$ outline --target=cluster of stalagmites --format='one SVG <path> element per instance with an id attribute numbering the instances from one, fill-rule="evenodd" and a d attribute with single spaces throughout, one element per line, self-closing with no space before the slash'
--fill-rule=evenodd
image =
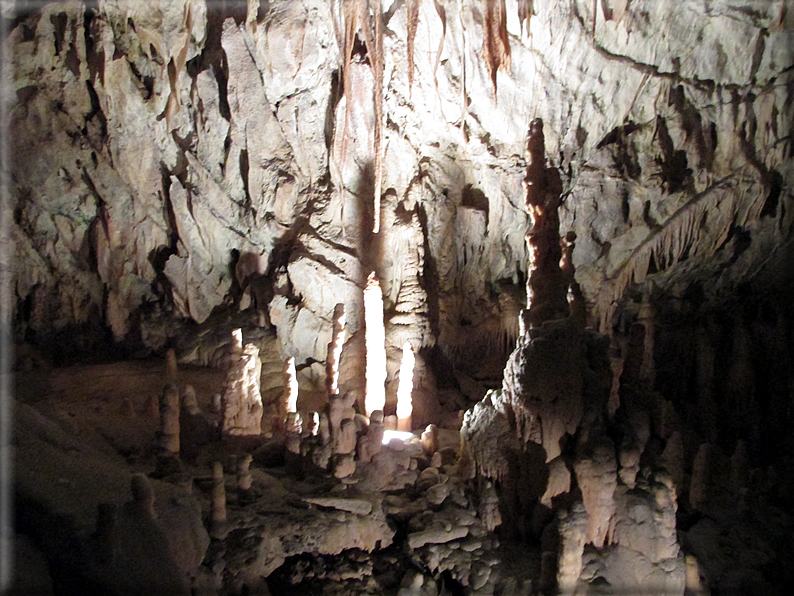
<path id="1" fill-rule="evenodd" d="M 180 457 L 194 461 L 201 446 L 222 437 L 239 447 L 225 471 L 235 476 L 231 496 L 237 512 L 233 521 L 227 512 L 227 482 L 223 463 L 215 460 L 207 483 L 209 495 L 209 534 L 217 544 L 208 556 L 214 578 L 233 577 L 232 588 L 257 585 L 292 555 L 310 551 L 334 555 L 351 548 L 370 550 L 390 544 L 395 535 L 386 520 L 405 528 L 406 551 L 416 567 L 430 573 L 406 573 L 399 595 L 433 594 L 434 579 L 443 573 L 472 593 L 578 593 L 604 583 L 611 589 L 683 594 L 686 587 L 699 591 L 696 563 L 683 557 L 676 538 L 677 487 L 683 470 L 681 436 L 673 431 L 668 415 L 642 396 L 653 380 L 653 317 L 646 297 L 638 318 L 646 340 L 637 357 L 627 357 L 625 348 L 587 329 L 583 298 L 575 279 L 572 258 L 575 234 L 560 238 L 557 211 L 562 191 L 558 172 L 544 163 L 542 122 L 532 122 L 527 145 L 526 205 L 533 225 L 527 236 L 530 257 L 527 308 L 520 313 L 518 345 L 506 365 L 502 389 L 493 391 L 466 413 L 460 435 L 460 457 L 439 445 L 439 431 L 431 424 L 420 436 L 383 441 L 388 430 L 410 430 L 410 412 L 385 418 L 381 408 L 361 415 L 351 394 L 340 394 L 338 379 L 345 328 L 344 306 L 336 306 L 326 365 L 327 404 L 319 411 L 299 411 L 295 359 L 288 359 L 284 368 L 284 393 L 264 424 L 283 446 L 285 468 L 291 477 L 308 483 L 333 479 L 333 484 L 287 497 L 306 509 L 302 514 L 286 513 L 276 530 L 261 525 L 255 513 L 240 514 L 240 507 L 262 507 L 267 475 L 250 467 L 262 448 L 264 408 L 258 382 L 262 365 L 255 344 L 243 346 L 241 330 L 233 331 L 226 383 L 210 414 L 201 413 L 193 387 L 178 390 L 173 352 L 168 359 L 170 381 L 159 400 L 158 476 L 179 478 Z M 499 570 L 497 530 L 502 539 L 532 543 L 540 554 L 539 586 L 523 583 Z M 706 444 L 696 457 L 689 498 L 694 508 L 707 499 L 710 452 Z M 327 577 L 327 566 L 294 565 L 290 582 Z M 138 478 L 133 486 L 141 510 L 152 510 L 145 484 Z M 741 451 L 736 451 L 736 485 L 746 484 Z M 360 573 L 353 578 L 371 592 L 378 587 Z M 664 437 L 666 448 L 653 450 L 653 434 Z M 241 544 L 257 545 L 256 555 L 244 556 Z M 101 517 L 97 532 L 104 537 L 107 516 Z M 295 545 L 281 539 L 286 535 L 300 536 Z M 410 400 L 411 378 L 404 381 Z"/>
<path id="2" fill-rule="evenodd" d="M 545 165 L 542 122 L 533 120 L 527 143 L 526 203 L 533 225 L 527 237 L 530 257 L 527 307 L 521 314 L 521 335 L 506 367 L 501 391 L 492 391 L 466 414 L 461 432 L 464 455 L 469 464 L 469 472 L 493 499 L 493 487 L 496 483 L 503 536 L 541 546 L 541 592 L 585 593 L 591 584 L 615 590 L 683 595 L 686 581 L 686 563 L 677 543 L 676 528 L 677 494 L 662 457 L 650 457 L 646 449 L 652 429 L 650 413 L 641 400 L 621 399 L 621 386 L 613 376 L 622 373 L 623 361 L 610 347 L 610 339 L 586 329 L 582 296 L 574 277 L 572 254 L 575 236 L 569 234 L 561 243 L 557 210 L 562 189 L 557 171 Z M 643 354 L 645 366 L 638 378 L 651 376 L 652 355 Z"/>
<path id="3" fill-rule="evenodd" d="M 358 413 L 351 398 L 338 392 L 338 362 L 344 338 L 344 310 L 337 307 L 327 366 L 329 396 L 323 411 L 298 411 L 298 387 L 294 359 L 287 359 L 284 370 L 284 392 L 272 411 L 263 408 L 255 374 L 260 366 L 254 345 L 243 347 L 240 330 L 233 332 L 226 386 L 208 413 L 201 412 L 193 387 L 178 388 L 175 357 L 168 355 L 169 381 L 159 399 L 158 468 L 154 476 L 180 483 L 184 462 L 194 462 L 201 451 L 199 466 L 209 465 L 211 473 L 191 480 L 204 492 L 206 530 L 212 540 L 193 586 L 199 591 L 266 589 L 266 579 L 275 573 L 291 584 L 322 581 L 356 584 L 356 593 L 379 593 L 382 589 L 372 576 L 371 559 L 355 564 L 355 552 L 385 549 L 395 538 L 395 527 L 400 527 L 405 548 L 393 563 L 405 571 L 398 593 L 402 596 L 438 594 L 437 579 L 443 574 L 472 594 L 531 594 L 531 581 L 516 579 L 502 569 L 495 530 L 504 522 L 494 482 L 483 481 L 475 499 L 471 490 L 470 462 L 458 460 L 458 450 L 450 446 L 450 435 L 431 424 L 422 433 L 408 433 L 389 439 L 386 433 L 398 427 L 397 416 L 385 417 L 380 409 L 367 416 Z M 285 478 L 277 480 L 256 463 L 270 458 L 272 444 L 283 444 Z M 141 510 L 154 511 L 145 476 L 135 478 L 132 489 Z M 291 556 L 314 551 L 315 564 L 302 560 L 282 567 Z M 101 516 L 97 532 L 103 536 L 106 524 Z"/>

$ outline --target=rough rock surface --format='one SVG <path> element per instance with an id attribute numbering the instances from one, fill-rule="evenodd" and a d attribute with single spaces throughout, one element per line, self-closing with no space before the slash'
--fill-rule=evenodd
<path id="1" fill-rule="evenodd" d="M 445 2 L 163 0 L 155 7 L 133 0 L 12 2 L 2 6 L 4 128 L 9 158 L 0 250 L 15 258 L 0 269 L 9 288 L 18 369 L 66 363 L 87 355 L 118 356 L 161 354 L 173 346 L 181 361 L 222 367 L 229 330 L 242 326 L 261 352 L 263 408 L 281 395 L 283 361 L 295 357 L 304 405 L 324 407 L 325 366 L 336 304 L 345 304 L 348 331 L 340 362 L 339 392 L 357 402 L 363 394 L 362 286 L 373 269 L 383 282 L 391 391 L 405 338 L 418 350 L 416 423 L 458 424 L 457 412 L 477 401 L 464 424 L 465 449 L 457 471 L 474 493 L 440 480 L 449 459 L 437 452 L 438 477 L 419 468 L 416 454 L 377 455 L 359 470 L 359 484 L 373 491 L 397 491 L 404 502 L 384 514 L 417 544 L 444 531 L 467 536 L 417 547 L 416 571 L 390 582 L 418 594 L 434 579 L 481 593 L 519 593 L 519 579 L 499 577 L 494 535 L 540 547 L 541 586 L 595 591 L 635 583 L 680 594 L 685 566 L 671 525 L 678 507 L 680 546 L 696 556 L 703 583 L 725 591 L 769 593 L 790 582 L 792 479 L 792 312 L 789 297 L 794 290 L 792 100 L 794 12 L 788 2 L 673 0 Z M 51 401 L 56 427 L 20 407 L 17 452 L 37 465 L 21 469 L 18 483 L 30 535 L 44 536 L 47 553 L 101 543 L 109 525 L 95 524 L 98 504 L 128 497 L 129 471 L 152 457 L 139 437 L 154 436 L 156 423 L 140 405 L 150 394 L 114 400 L 118 388 L 99 383 L 105 394 L 80 404 Z M 560 232 L 576 231 L 575 275 L 589 306 L 589 323 L 612 336 L 612 345 L 568 319 L 532 328 L 518 317 L 530 268 L 525 236 L 530 223 L 522 196 L 526 129 L 533 118 L 543 119 L 549 169 L 561 177 Z M 344 530 L 356 513 L 321 509 L 310 532 L 319 552 L 335 552 L 339 559 L 310 558 L 296 542 L 275 541 L 249 559 L 269 538 L 250 519 L 209 550 L 204 567 L 240 571 L 285 559 L 284 572 L 379 593 L 370 575 L 406 559 L 388 552 L 367 563 L 374 536 L 389 529 L 383 519 L 366 541 Z M 159 527 L 146 525 L 131 544 L 162 552 L 162 568 L 147 570 L 173 587 L 184 587 L 184 571 L 196 567 L 205 539 L 188 498 L 185 561 L 172 561 Z M 356 43 L 345 31 L 353 7 L 383 6 L 383 38 L 369 41 L 365 14 Z M 134 568 L 141 562 L 128 552 L 109 566 L 79 570 L 104 587 L 120 565 Z M 319 534 L 321 521 L 354 546 L 338 551 Z M 207 467 L 216 456 L 212 443 L 200 449 L 191 465 Z M 85 461 L 108 478 L 101 487 L 85 479 Z M 126 524 L 131 516 L 104 508 L 100 519 Z M 156 504 L 178 489 L 155 481 Z M 81 428 L 92 448 L 61 433 Z M 110 411 L 124 412 L 125 425 L 107 426 Z M 62 368 L 55 392 L 71 389 Z M 284 525 L 284 532 L 300 531 L 299 515 Z M 375 212 L 382 230 L 370 233 Z M 382 104 L 371 92 L 383 84 Z M 475 510 L 481 521 L 462 523 Z"/>
<path id="2" fill-rule="evenodd" d="M 255 320 L 269 319 L 290 356 L 323 362 L 335 303 L 346 303 L 350 341 L 357 335 L 363 271 L 374 259 L 394 301 L 397 320 L 412 291 L 402 273 L 413 249 L 425 252 L 422 287 L 431 293 L 428 316 L 446 349 L 455 346 L 464 319 L 479 334 L 494 338 L 514 320 L 500 308 L 492 290 L 517 286 L 527 272 L 526 217 L 520 197 L 525 133 L 531 117 L 543 118 L 551 163 L 560 170 L 565 198 L 561 214 L 563 228 L 577 231 L 576 273 L 588 301 L 606 304 L 622 293 L 628 272 L 641 282 L 651 256 L 666 288 L 704 263 L 693 257 L 716 255 L 706 293 L 730 290 L 771 249 L 770 269 L 786 251 L 772 249 L 791 232 L 791 198 L 790 17 L 782 2 L 754 4 L 638 1 L 606 3 L 594 14 L 591 1 L 534 2 L 522 21 L 516 2 L 506 1 L 505 26 L 511 60 L 496 72 L 480 56 L 485 31 L 479 3 L 452 4 L 437 12 L 431 2 L 419 2 L 410 45 L 406 4 L 384 5 L 383 80 L 384 239 L 373 252 L 365 221 L 372 212 L 374 113 L 371 69 L 363 62 L 350 62 L 342 86 L 341 15 L 336 4 L 280 0 L 263 4 L 172 0 L 152 11 L 133 2 L 51 2 L 33 10 L 21 2 L 5 43 L 9 67 L 3 91 L 11 105 L 9 122 L 14 255 L 17 339 L 40 343 L 63 359 L 62 340 L 78 337 L 86 350 L 101 341 L 104 328 L 125 345 L 160 350 L 175 323 L 206 320 L 219 309 L 247 306 Z M 750 249 L 731 260 L 739 241 L 728 233 L 731 223 L 750 234 Z M 409 235 L 404 258 L 388 257 L 403 231 Z M 690 258 L 684 267 L 670 267 L 686 252 Z"/>

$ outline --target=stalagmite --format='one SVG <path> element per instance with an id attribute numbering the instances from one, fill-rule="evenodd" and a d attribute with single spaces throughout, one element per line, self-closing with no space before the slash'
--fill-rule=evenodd
<path id="1" fill-rule="evenodd" d="M 530 258 L 527 289 L 527 303 L 531 325 L 538 325 L 544 321 L 566 317 L 569 311 L 567 301 L 568 285 L 560 266 L 562 252 L 560 244 L 558 207 L 561 203 L 562 186 L 559 173 L 556 169 L 545 165 L 545 145 L 542 119 L 536 118 L 531 123 L 527 138 L 527 172 L 524 179 L 526 208 L 533 226 L 526 236 Z"/>
<path id="2" fill-rule="evenodd" d="M 134 474 L 131 480 L 131 490 L 134 504 L 137 510 L 152 518 L 156 517 L 154 506 L 155 498 L 154 493 L 148 478 L 142 473 Z"/>
<path id="3" fill-rule="evenodd" d="M 166 352 L 166 374 L 168 381 L 174 383 L 177 381 L 178 369 L 177 360 L 175 352 L 173 348 L 169 348 Z"/>
<path id="4" fill-rule="evenodd" d="M 189 462 L 193 462 L 198 456 L 200 447 L 209 443 L 217 438 L 217 429 L 208 417 L 203 414 L 199 408 L 195 390 L 190 384 L 184 388 L 181 398 L 180 427 L 180 455 Z"/>
<path id="5" fill-rule="evenodd" d="M 340 432 L 336 447 L 336 453 L 341 454 L 347 454 L 353 452 L 356 446 L 356 429 L 354 421 L 350 419 L 345 419 L 341 421 Z"/>
<path id="6" fill-rule="evenodd" d="M 356 426 L 354 420 L 346 418 L 341 421 L 337 438 L 335 440 L 335 454 L 333 458 L 334 464 L 334 475 L 338 478 L 344 478 L 354 474 L 356 467 L 355 454 L 357 443 Z"/>
<path id="7" fill-rule="evenodd" d="M 701 509 L 708 504 L 709 496 L 710 474 L 710 470 L 712 463 L 714 447 L 708 443 L 702 443 L 698 450 L 693 463 L 693 468 L 690 483 L 689 501 L 691 506 L 695 509 Z"/>
<path id="8" fill-rule="evenodd" d="M 180 449 L 180 429 L 179 416 L 180 412 L 179 401 L 179 393 L 176 385 L 170 383 L 165 386 L 160 399 L 159 409 L 160 413 L 160 434 L 161 448 L 167 453 L 178 457 Z"/>
<path id="9" fill-rule="evenodd" d="M 365 410 L 367 417 L 376 410 L 383 410 L 385 402 L 386 358 L 383 301 L 382 294 L 378 280 L 374 272 L 369 275 L 364 293 L 366 360 L 366 383 Z"/>
<path id="10" fill-rule="evenodd" d="M 195 389 L 192 385 L 187 385 L 183 391 L 181 400 L 182 404 L 182 409 L 191 415 L 199 415 L 201 412 L 198 405 Z"/>
<path id="11" fill-rule="evenodd" d="M 572 506 L 571 511 L 562 515 L 559 521 L 561 546 L 558 560 L 557 579 L 559 594 L 565 596 L 574 594 L 582 569 L 582 557 L 587 539 L 588 515 L 583 504 L 577 503 Z"/>
<path id="12" fill-rule="evenodd" d="M 240 329 L 235 329 L 232 334 L 232 340 L 230 350 L 230 366 L 222 399 L 221 407 L 222 411 L 222 432 L 226 435 L 261 435 L 261 423 L 263 412 L 262 398 L 260 392 L 261 361 L 259 357 L 259 348 L 253 344 L 248 344 L 242 349 L 242 334 Z"/>
<path id="13" fill-rule="evenodd" d="M 370 422 L 367 435 L 370 438 L 372 453 L 376 454 L 380 452 L 382 445 L 385 428 L 384 429 L 383 414 L 382 410 L 376 410 L 370 414 Z"/>
<path id="14" fill-rule="evenodd" d="M 328 407 L 328 418 L 331 437 L 333 441 L 338 440 L 341 428 L 341 424 L 344 419 L 349 417 L 345 400 L 340 395 L 332 395 L 329 400 Z"/>
<path id="15" fill-rule="evenodd" d="M 424 451 L 426 455 L 431 456 L 439 450 L 438 434 L 436 425 L 431 424 L 426 427 L 421 436 L 421 439 Z"/>
<path id="16" fill-rule="evenodd" d="M 289 412 L 287 416 L 285 424 L 286 440 L 286 447 L 288 452 L 295 454 L 300 454 L 301 436 L 303 429 L 303 423 L 301 415 L 296 412 Z"/>
<path id="17" fill-rule="evenodd" d="M 310 436 L 318 436 L 320 433 L 321 424 L 320 419 L 320 415 L 317 411 L 313 411 L 308 413 L 304 431 Z"/>
<path id="18" fill-rule="evenodd" d="M 409 432 L 412 430 L 411 425 L 413 381 L 413 375 L 415 359 L 410 343 L 406 342 L 403 346 L 402 364 L 400 369 L 398 390 L 397 395 L 397 430 Z"/>
<path id="19" fill-rule="evenodd" d="M 289 357 L 285 364 L 284 374 L 285 388 L 280 401 L 280 415 L 282 424 L 288 414 L 297 411 L 297 402 L 299 391 L 299 385 L 298 383 L 294 357 Z"/>
<path id="20" fill-rule="evenodd" d="M 489 532 L 493 532 L 502 522 L 501 514 L 499 508 L 499 499 L 495 489 L 491 481 L 486 481 L 484 486 L 480 493 L 480 501 L 478 511 L 479 515 L 482 520 L 485 527 Z"/>
<path id="21" fill-rule="evenodd" d="M 339 378 L 339 366 L 341 358 L 342 349 L 345 341 L 346 332 L 345 327 L 346 322 L 345 307 L 344 303 L 340 303 L 335 306 L 332 336 L 332 340 L 328 345 L 328 349 L 326 363 L 326 385 L 329 396 L 339 392 L 338 382 Z"/>
<path id="22" fill-rule="evenodd" d="M 250 465 L 253 459 L 251 454 L 246 454 L 238 460 L 237 475 L 237 483 L 238 491 L 246 492 L 252 487 L 252 477 L 250 471 Z"/>
<path id="23" fill-rule="evenodd" d="M 334 456 L 335 463 L 334 466 L 334 475 L 338 478 L 346 478 L 354 474 L 356 468 L 355 453 L 351 453 L 347 454 Z"/>
<path id="24" fill-rule="evenodd" d="M 221 463 L 217 461 L 213 463 L 212 473 L 211 512 L 211 520 L 210 535 L 214 538 L 221 538 L 225 535 L 226 529 L 227 514 L 226 509 L 226 493 L 225 489 L 223 467 Z"/>

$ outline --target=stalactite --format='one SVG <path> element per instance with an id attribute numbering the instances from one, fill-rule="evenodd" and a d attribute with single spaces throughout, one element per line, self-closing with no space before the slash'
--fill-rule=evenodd
<path id="1" fill-rule="evenodd" d="M 433 69 L 433 73 L 434 83 L 437 90 L 438 91 L 437 71 L 440 63 L 445 41 L 446 33 L 446 10 L 443 5 L 439 0 L 434 0 L 435 9 L 442 23 L 442 33 Z"/>
<path id="2" fill-rule="evenodd" d="M 518 0 L 518 12 L 519 26 L 523 32 L 524 21 L 526 24 L 526 28 L 527 34 L 529 34 L 530 22 L 533 11 L 533 0 Z"/>
<path id="3" fill-rule="evenodd" d="M 363 39 L 375 83 L 374 95 L 375 119 L 374 160 L 374 214 L 373 233 L 378 233 L 380 225 L 380 202 L 383 173 L 383 55 L 383 13 L 381 0 L 345 0 L 343 4 L 344 31 L 343 84 L 344 94 L 347 100 L 343 133 L 343 155 L 347 155 L 347 145 L 352 93 L 350 71 L 355 40 L 359 32 L 363 35 Z M 370 23 L 370 12 L 373 12 L 374 26 Z"/>
<path id="4" fill-rule="evenodd" d="M 419 10 L 422 0 L 407 0 L 407 41 L 409 94 L 412 88 L 414 69 L 414 46 L 416 33 L 418 25 L 419 14 Z"/>
<path id="5" fill-rule="evenodd" d="M 614 6 L 612 10 L 612 18 L 616 23 L 620 23 L 625 15 L 629 0 L 615 0 Z"/>
<path id="6" fill-rule="evenodd" d="M 660 270 L 671 267 L 686 257 L 702 256 L 706 257 L 715 253 L 723 244 L 733 226 L 743 227 L 759 219 L 766 195 L 762 192 L 749 208 L 739 195 L 728 186 L 732 179 L 741 175 L 744 168 L 717 181 L 701 192 L 694 195 L 657 228 L 650 230 L 647 237 L 635 247 L 627 259 L 607 275 L 595 307 L 596 318 L 602 331 L 610 331 L 615 305 L 632 283 L 641 283 L 645 281 L 652 260 Z M 722 217 L 709 218 L 709 213 L 720 212 Z"/>
<path id="7" fill-rule="evenodd" d="M 378 233 L 380 226 L 380 205 L 383 174 L 383 51 L 383 23 L 382 4 L 381 0 L 375 0 L 374 7 L 375 24 L 374 29 L 374 57 L 371 61 L 375 79 L 375 143 L 374 202 L 374 214 L 373 233 Z"/>
<path id="8" fill-rule="evenodd" d="M 506 17 L 505 0 L 483 0 L 483 29 L 484 33 L 481 57 L 485 62 L 492 81 L 495 97 L 497 90 L 497 70 L 509 70 L 511 65 L 511 57 L 509 39 L 506 23 Z"/>

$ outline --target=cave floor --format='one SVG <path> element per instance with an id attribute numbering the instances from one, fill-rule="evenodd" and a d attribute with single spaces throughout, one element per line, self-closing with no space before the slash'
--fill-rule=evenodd
<path id="1" fill-rule="evenodd" d="M 212 538 L 191 571 L 189 582 L 196 593 L 262 593 L 395 594 L 422 581 L 428 593 L 461 593 L 462 586 L 485 582 L 498 593 L 529 590 L 539 571 L 539 554 L 515 545 L 503 544 L 482 526 L 466 481 L 458 477 L 452 461 L 433 469 L 418 440 L 386 460 L 390 482 L 376 483 L 374 466 L 361 465 L 355 481 L 341 482 L 329 476 L 295 474 L 284 461 L 283 443 L 265 437 L 216 440 L 202 446 L 171 475 L 157 473 L 158 399 L 167 380 L 164 360 L 146 360 L 28 370 L 15 373 L 15 475 L 19 545 L 41 550 L 48 560 L 62 556 L 63 543 L 76 551 L 95 540 L 97 507 L 102 503 L 129 503 L 131 474 L 142 473 L 153 479 L 161 519 L 169 519 L 168 504 L 186 496 L 196 504 L 199 525 L 211 528 L 212 461 L 224 462 L 229 530 Z M 200 409 L 211 418 L 213 395 L 224 390 L 225 370 L 180 365 L 176 380 L 178 387 L 194 386 Z M 253 452 L 252 487 L 244 497 L 237 489 L 236 462 L 245 453 Z M 57 545 L 47 542 L 47 528 L 57 523 L 73 536 Z M 195 528 L 184 519 L 168 530 L 182 542 L 195 535 Z M 440 430 L 440 445 L 449 456 L 459 442 L 457 431 Z M 63 590 L 63 575 L 51 568 L 55 593 Z M 372 504 L 371 514 L 357 512 L 362 503 Z M 99 567 L 92 577 L 107 577 L 109 570 Z M 115 571 L 117 579 L 127 571 Z"/>

